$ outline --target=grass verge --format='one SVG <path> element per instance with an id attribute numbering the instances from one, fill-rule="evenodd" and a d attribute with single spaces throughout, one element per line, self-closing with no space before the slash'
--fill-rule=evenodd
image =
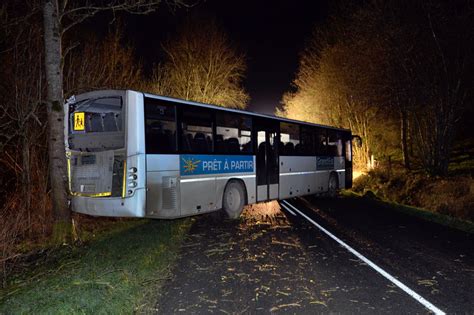
<path id="1" fill-rule="evenodd" d="M 458 219 L 450 216 L 441 214 L 417 207 L 409 206 L 386 200 L 378 199 L 372 192 L 364 195 L 351 191 L 346 190 L 341 193 L 347 197 L 362 198 L 366 199 L 367 202 L 372 203 L 376 206 L 389 210 L 395 211 L 419 218 L 428 221 L 432 222 L 469 233 L 474 233 L 474 223 L 470 221 Z"/>
<path id="2" fill-rule="evenodd" d="M 58 314 L 83 313 L 118 314 L 145 311 L 154 305 L 155 293 L 164 279 L 169 276 L 169 271 L 178 254 L 179 246 L 191 224 L 191 218 L 171 221 L 141 220 L 122 222 L 116 228 L 84 247 L 64 249 L 60 254 L 56 253 L 57 258 L 52 262 L 38 266 L 33 272 L 16 276 L 7 289 L 0 291 L 0 313 L 11 314 L 34 313 L 48 313 Z"/>

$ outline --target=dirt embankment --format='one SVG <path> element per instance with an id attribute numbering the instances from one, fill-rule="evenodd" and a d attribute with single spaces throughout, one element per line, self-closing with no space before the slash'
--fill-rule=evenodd
<path id="1" fill-rule="evenodd" d="M 463 220 L 474 221 L 474 179 L 469 175 L 460 175 L 447 178 L 440 178 L 400 171 L 396 171 L 390 174 L 384 171 L 372 171 L 367 174 L 359 177 L 355 180 L 353 190 L 358 193 L 365 193 L 369 191 L 373 192 L 377 197 L 403 204 L 422 208 L 443 214 L 452 216 Z"/>

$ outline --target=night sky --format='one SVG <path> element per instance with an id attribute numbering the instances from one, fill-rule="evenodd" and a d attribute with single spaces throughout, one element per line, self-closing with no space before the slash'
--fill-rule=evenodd
<path id="1" fill-rule="evenodd" d="M 283 93 L 289 90 L 298 66 L 299 54 L 302 50 L 313 29 L 324 22 L 328 15 L 328 1 L 303 1 L 299 0 L 261 1 L 242 0 L 238 1 L 200 0 L 198 4 L 190 8 L 172 10 L 164 4 L 156 13 L 146 16 L 127 16 L 125 24 L 128 39 L 137 50 L 138 54 L 147 66 L 160 61 L 162 57 L 161 43 L 175 34 L 177 27 L 181 25 L 188 16 L 197 14 L 202 17 L 205 24 L 205 17 L 213 17 L 224 29 L 235 46 L 246 54 L 247 58 L 248 69 L 244 86 L 251 98 L 249 110 L 267 113 L 273 113 L 276 107 L 280 103 Z"/>

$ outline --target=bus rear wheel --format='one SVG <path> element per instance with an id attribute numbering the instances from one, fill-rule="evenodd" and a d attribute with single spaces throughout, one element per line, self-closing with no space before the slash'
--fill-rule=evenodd
<path id="1" fill-rule="evenodd" d="M 335 198 L 337 194 L 338 188 L 338 179 L 336 175 L 337 174 L 332 173 L 329 178 L 328 187 L 328 197 L 333 198 Z"/>
<path id="2" fill-rule="evenodd" d="M 240 182 L 236 181 L 230 181 L 227 185 L 224 192 L 223 197 L 223 208 L 227 215 L 231 219 L 235 219 L 239 218 L 245 204 L 245 190 L 243 186 Z"/>

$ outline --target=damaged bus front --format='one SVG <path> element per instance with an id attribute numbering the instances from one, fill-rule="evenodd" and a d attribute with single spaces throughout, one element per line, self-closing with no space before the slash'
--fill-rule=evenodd
<path id="1" fill-rule="evenodd" d="M 141 107 L 143 94 L 132 91 L 100 91 L 83 94 L 70 98 L 65 105 L 65 137 L 68 168 L 68 180 L 73 211 L 91 215 L 144 217 L 145 199 L 145 174 L 144 135 L 139 132 L 127 133 L 143 123 L 143 111 Z"/>

